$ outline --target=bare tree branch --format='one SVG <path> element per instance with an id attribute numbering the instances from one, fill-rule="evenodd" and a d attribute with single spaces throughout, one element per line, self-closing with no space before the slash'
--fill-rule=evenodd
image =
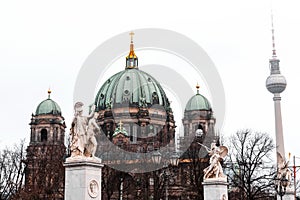
<path id="1" fill-rule="evenodd" d="M 0 152 L 0 199 L 12 199 L 20 189 L 22 187 L 24 178 L 24 174 L 25 166 L 23 162 L 25 158 L 24 140 L 22 140 L 19 145 L 15 144 L 13 148 L 9 148 L 7 147 Z"/>
<path id="2" fill-rule="evenodd" d="M 272 139 L 267 134 L 263 133 L 254 133 L 249 130 L 244 130 L 246 131 L 241 131 L 230 137 L 230 142 L 228 145 L 230 152 L 228 160 L 229 160 L 228 164 L 229 172 L 229 178 L 233 186 L 233 191 L 240 193 L 236 199 L 244 199 L 251 200 L 260 199 L 270 197 L 270 192 L 273 188 L 273 183 L 272 179 L 274 176 L 275 172 L 274 168 L 265 166 L 266 164 L 272 162 L 271 158 L 271 154 L 275 146 Z"/>

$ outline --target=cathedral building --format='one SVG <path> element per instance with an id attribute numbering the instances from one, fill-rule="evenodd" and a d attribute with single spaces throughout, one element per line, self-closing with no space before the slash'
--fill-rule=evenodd
<path id="1" fill-rule="evenodd" d="M 122 120 L 123 126 L 127 131 L 130 142 L 126 149 L 135 152 L 146 152 L 149 150 L 145 149 L 139 148 L 141 143 L 151 145 L 152 150 L 166 145 L 172 141 L 174 144 L 175 134 L 175 123 L 170 103 L 163 89 L 157 80 L 149 74 L 138 69 L 138 58 L 135 54 L 133 41 L 131 39 L 129 55 L 126 58 L 126 65 L 125 69 L 109 78 L 102 86 L 98 92 L 95 100 L 96 110 L 99 114 L 99 124 L 107 137 L 111 140 L 118 123 Z"/>
<path id="2" fill-rule="evenodd" d="M 181 137 L 177 148 L 175 148 L 175 122 L 170 102 L 164 90 L 158 81 L 151 75 L 139 69 L 138 64 L 138 58 L 134 51 L 134 44 L 131 36 L 130 50 L 126 60 L 125 69 L 108 78 L 100 88 L 93 103 L 98 114 L 97 123 L 101 130 L 101 134 L 96 135 L 98 144 L 96 155 L 102 159 L 104 166 L 102 173 L 102 199 L 172 199 L 176 200 L 193 199 L 203 199 L 203 169 L 208 166 L 209 159 L 206 151 L 199 143 L 203 144 L 209 147 L 213 140 L 218 140 L 214 128 L 216 120 L 213 115 L 213 110 L 209 101 L 199 92 L 200 86 L 196 86 L 196 94 L 190 98 L 186 105 L 182 121 L 185 134 Z M 40 103 L 32 117 L 30 124 L 31 132 L 30 143 L 27 150 L 26 187 L 28 194 L 35 195 L 36 199 L 63 199 L 64 183 L 64 173 L 63 162 L 67 152 L 64 144 L 65 132 L 65 125 L 61 110 L 57 103 L 51 99 L 49 90 L 49 98 Z M 175 152 L 179 155 L 177 165 L 163 164 L 161 168 L 142 171 L 138 169 L 142 162 L 146 162 L 149 169 L 154 166 L 152 158 L 159 152 L 165 154 L 171 154 Z M 130 152 L 130 154 L 122 155 L 120 149 L 124 152 Z M 151 157 L 146 157 L 150 153 Z M 162 156 L 163 159 L 168 160 Z"/>

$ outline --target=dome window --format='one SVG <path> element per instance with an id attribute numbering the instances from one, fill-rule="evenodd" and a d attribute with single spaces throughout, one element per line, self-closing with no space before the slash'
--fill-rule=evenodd
<path id="1" fill-rule="evenodd" d="M 129 90 L 125 90 L 124 93 L 124 95 L 129 95 L 130 91 L 129 93 Z"/>
<path id="2" fill-rule="evenodd" d="M 101 92 L 100 98 L 103 99 L 104 97 L 104 96 Z"/>
<path id="3" fill-rule="evenodd" d="M 110 83 L 112 81 L 109 79 L 108 78 L 107 83 Z"/>
<path id="4" fill-rule="evenodd" d="M 129 75 L 128 77 L 127 75 L 126 80 L 129 81 L 130 79 Z"/>
<path id="5" fill-rule="evenodd" d="M 150 77 L 148 77 L 148 82 L 151 82 L 152 81 Z"/>
<path id="6" fill-rule="evenodd" d="M 42 129 L 41 132 L 41 142 L 46 142 L 47 140 L 47 130 L 46 129 Z"/>
<path id="7" fill-rule="evenodd" d="M 129 102 L 130 98 L 129 100 L 129 97 L 123 97 L 123 101 L 124 103 Z"/>
<path id="8" fill-rule="evenodd" d="M 159 101 L 158 96 L 156 92 L 153 92 L 152 95 L 152 100 L 153 104 L 159 104 Z"/>

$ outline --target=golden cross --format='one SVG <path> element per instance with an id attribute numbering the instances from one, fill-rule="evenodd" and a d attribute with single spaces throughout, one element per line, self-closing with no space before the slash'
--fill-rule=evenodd
<path id="1" fill-rule="evenodd" d="M 132 30 L 129 34 L 131 38 L 131 42 L 133 42 L 133 40 L 134 32 Z"/>
<path id="2" fill-rule="evenodd" d="M 122 123 L 120 119 L 119 125 L 120 131 L 122 128 L 123 123 Z"/>

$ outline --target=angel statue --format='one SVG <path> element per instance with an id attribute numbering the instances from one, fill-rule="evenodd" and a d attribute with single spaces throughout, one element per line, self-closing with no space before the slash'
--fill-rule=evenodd
<path id="1" fill-rule="evenodd" d="M 205 148 L 210 156 L 209 164 L 211 164 L 208 167 L 203 170 L 204 172 L 204 179 L 213 178 L 225 178 L 226 176 L 224 175 L 222 167 L 220 162 L 221 162 L 223 158 L 227 155 L 228 151 L 228 148 L 224 146 L 216 146 L 216 142 L 214 140 L 211 144 L 211 148 L 209 148 L 206 146 L 200 143 L 199 144 Z"/>
<path id="2" fill-rule="evenodd" d="M 291 171 L 288 166 L 289 162 L 290 161 L 285 161 L 285 160 L 279 152 L 277 152 L 277 160 L 278 164 L 277 179 L 278 181 L 287 180 L 287 186 L 285 187 L 289 187 L 291 184 L 291 179 L 292 175 Z M 278 182 L 277 186 L 279 187 L 280 185 Z"/>

